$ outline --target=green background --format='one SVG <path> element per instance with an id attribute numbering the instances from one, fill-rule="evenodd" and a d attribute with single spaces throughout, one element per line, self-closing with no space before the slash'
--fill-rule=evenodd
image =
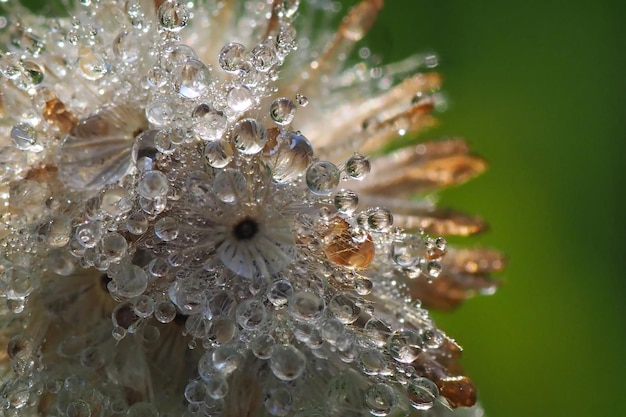
<path id="1" fill-rule="evenodd" d="M 480 388 L 480 397 L 490 417 L 567 416 L 585 417 L 626 416 L 626 358 L 624 255 L 620 232 L 626 229 L 621 213 L 624 209 L 622 162 L 625 149 L 626 54 L 625 7 L 623 1 L 549 1 L 390 0 L 366 42 L 374 52 L 384 54 L 387 62 L 421 51 L 436 51 L 441 57 L 439 69 L 445 77 L 444 89 L 450 99 L 450 109 L 441 116 L 442 126 L 423 137 L 465 136 L 475 151 L 490 160 L 490 170 L 479 178 L 442 194 L 442 203 L 486 217 L 492 230 L 466 243 L 501 248 L 508 256 L 511 264 L 501 276 L 506 282 L 495 296 L 475 299 L 450 315 L 438 315 L 439 324 L 465 347 L 465 368 Z"/>

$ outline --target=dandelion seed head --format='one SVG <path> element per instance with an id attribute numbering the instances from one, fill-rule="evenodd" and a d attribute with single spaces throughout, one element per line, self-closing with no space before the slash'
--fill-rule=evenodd
<path id="1" fill-rule="evenodd" d="M 67 17 L 43 18 L 12 4 L 1 34 L 0 79 L 0 295 L 2 299 L 0 340 L 8 347 L 0 362 L 1 405 L 6 415 L 49 415 L 85 417 L 125 414 L 131 417 L 179 415 L 202 416 L 452 415 L 457 407 L 475 405 L 475 387 L 457 371 L 458 345 L 438 328 L 421 302 L 449 309 L 476 292 L 490 292 L 497 284 L 487 275 L 502 268 L 502 257 L 493 251 L 450 249 L 445 240 L 428 234 L 470 234 L 484 227 L 480 219 L 439 210 L 429 199 L 410 200 L 408 196 L 464 181 L 484 169 L 484 161 L 469 154 L 462 140 L 428 142 L 377 156 L 368 156 L 398 136 L 430 126 L 440 78 L 427 70 L 433 66 L 433 55 L 416 56 L 397 64 L 378 66 L 362 62 L 351 67 L 347 56 L 372 25 L 383 1 L 363 0 L 346 14 L 337 30 L 311 28 L 337 11 L 331 3 L 293 0 L 260 1 L 88 0 L 67 3 Z M 370 60 L 371 53 L 361 48 L 361 59 Z"/>

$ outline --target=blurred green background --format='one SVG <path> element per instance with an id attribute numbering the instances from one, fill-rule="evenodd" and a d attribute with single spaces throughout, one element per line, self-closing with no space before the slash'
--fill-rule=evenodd
<path id="1" fill-rule="evenodd" d="M 386 60 L 400 59 L 415 51 L 437 51 L 450 109 L 440 117 L 442 126 L 422 137 L 462 136 L 468 139 L 474 151 L 490 161 L 490 169 L 481 177 L 443 193 L 442 203 L 484 216 L 492 226 L 489 232 L 469 242 L 499 248 L 507 254 L 511 262 L 502 276 L 505 282 L 496 296 L 473 299 L 451 315 L 437 315 L 439 324 L 465 348 L 464 365 L 480 389 L 480 398 L 490 417 L 569 416 L 583 417 L 626 416 L 626 305 L 625 246 L 621 239 L 626 228 L 623 220 L 626 137 L 626 29 L 626 5 L 620 1 L 462 1 L 389 0 L 368 41 L 374 51 L 384 53 Z"/>
<path id="2" fill-rule="evenodd" d="M 442 194 L 442 203 L 484 216 L 492 225 L 491 231 L 467 242 L 472 245 L 486 245 L 504 250 L 511 260 L 502 277 L 506 282 L 495 296 L 473 299 L 453 314 L 437 316 L 442 327 L 465 347 L 465 367 L 480 389 L 480 399 L 491 417 L 585 417 L 626 416 L 626 401 L 622 400 L 626 386 L 626 295 L 624 246 L 619 239 L 624 228 L 624 175 L 620 165 L 624 159 L 626 126 L 623 101 L 626 97 L 626 7 L 622 1 L 544 1 L 390 0 L 366 43 L 389 62 L 420 51 L 435 51 L 441 56 L 439 69 L 445 77 L 444 89 L 450 99 L 450 109 L 441 116 L 442 126 L 423 137 L 464 136 L 476 151 L 492 163 L 486 175 Z"/>

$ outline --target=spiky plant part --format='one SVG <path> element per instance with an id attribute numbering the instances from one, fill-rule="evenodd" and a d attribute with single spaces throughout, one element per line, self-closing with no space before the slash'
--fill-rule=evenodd
<path id="1" fill-rule="evenodd" d="M 488 277 L 504 264 L 499 254 L 483 249 L 453 249 L 438 235 L 470 235 L 485 227 L 480 219 L 437 209 L 431 199 L 410 197 L 466 180 L 486 167 L 459 139 L 420 143 L 386 154 L 378 152 L 397 136 L 431 126 L 440 81 L 429 56 L 414 56 L 398 64 L 378 67 L 362 62 L 349 67 L 348 56 L 376 19 L 383 0 L 364 0 L 349 11 L 334 32 L 325 25 L 336 8 L 325 1 L 274 0 L 267 1 L 88 0 L 66 5 L 67 17 L 43 18 L 11 3 L 1 38 L 5 49 L 0 60 L 1 293 L 3 300 L 0 337 L 7 350 L 1 357 L 1 408 L 5 416 L 103 417 L 108 416 L 403 416 L 482 415 L 473 384 L 458 368 L 459 346 L 435 326 L 425 307 L 451 308 L 476 292 L 491 292 L 497 284 Z"/>

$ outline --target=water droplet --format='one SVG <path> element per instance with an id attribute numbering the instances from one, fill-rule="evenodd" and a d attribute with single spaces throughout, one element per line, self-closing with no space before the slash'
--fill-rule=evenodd
<path id="1" fill-rule="evenodd" d="M 46 242 L 47 246 L 53 248 L 57 248 L 65 246 L 70 241 L 72 228 L 72 219 L 67 215 L 60 214 L 62 215 L 55 216 L 50 222 L 47 229 L 46 236 L 47 237 Z"/>
<path id="2" fill-rule="evenodd" d="M 271 415 L 278 416 L 286 416 L 291 410 L 293 401 L 291 393 L 287 389 L 283 388 L 278 388 L 276 389 L 270 389 L 266 396 L 264 403 L 266 409 Z"/>
<path id="3" fill-rule="evenodd" d="M 360 180 L 364 179 L 370 172 L 371 168 L 370 163 L 367 157 L 360 154 L 356 153 L 350 157 L 346 163 L 345 168 L 346 173 L 353 179 Z"/>
<path id="4" fill-rule="evenodd" d="M 204 154 L 207 159 L 210 166 L 214 168 L 223 168 L 229 164 L 233 160 L 234 152 L 232 146 L 227 142 L 223 140 L 219 139 L 210 142 L 205 146 Z"/>
<path id="5" fill-rule="evenodd" d="M 393 332 L 389 337 L 387 344 L 387 349 L 390 355 L 397 361 L 401 363 L 412 363 L 422 351 L 422 340 L 418 333 L 412 330 L 406 329 L 401 329 Z"/>
<path id="6" fill-rule="evenodd" d="M 276 64 L 277 60 L 276 54 L 276 50 L 274 46 L 271 41 L 267 41 L 263 43 L 256 46 L 252 51 L 252 60 L 255 67 L 258 71 L 263 72 L 267 72 Z"/>
<path id="7" fill-rule="evenodd" d="M 278 307 L 286 305 L 288 302 L 289 298 L 293 293 L 293 287 L 288 280 L 278 280 L 272 284 L 268 291 L 267 296 L 268 300 L 275 306 Z"/>
<path id="8" fill-rule="evenodd" d="M 131 234 L 138 235 L 142 235 L 147 231 L 148 227 L 148 220 L 145 214 L 141 213 L 132 213 L 129 217 L 127 221 L 126 228 Z"/>
<path id="9" fill-rule="evenodd" d="M 357 305 L 352 297 L 346 294 L 340 293 L 332 297 L 328 306 L 329 311 L 341 322 L 344 324 L 352 324 L 357 320 L 361 310 Z"/>
<path id="10" fill-rule="evenodd" d="M 249 299 L 244 301 L 237 307 L 236 316 L 237 323 L 243 328 L 247 330 L 254 330 L 263 325 L 267 317 L 267 312 L 265 306 L 261 301 L 253 299 Z"/>
<path id="11" fill-rule="evenodd" d="M 154 313 L 155 317 L 159 322 L 164 323 L 168 323 L 174 320 L 176 313 L 176 307 L 171 302 L 167 301 L 161 301 L 156 304 Z"/>
<path id="12" fill-rule="evenodd" d="M 327 161 L 319 161 L 312 164 L 306 171 L 306 182 L 310 191 L 318 195 L 329 195 L 338 184 L 340 179 L 340 171 L 335 165 Z"/>
<path id="13" fill-rule="evenodd" d="M 249 119 L 244 119 L 236 123 L 232 132 L 232 144 L 242 153 L 248 155 L 252 155 L 256 154 L 262 150 L 267 140 L 267 134 L 264 126 L 254 119 L 248 118 Z"/>
<path id="14" fill-rule="evenodd" d="M 309 101 L 307 97 L 303 95 L 298 93 L 297 95 L 296 93 L 296 101 L 298 105 L 302 107 L 306 107 L 309 103 Z"/>
<path id="15" fill-rule="evenodd" d="M 166 242 L 174 240 L 178 237 L 179 231 L 179 227 L 178 223 L 174 218 L 170 217 L 163 217 L 156 222 L 154 226 L 155 233 L 157 237 Z"/>
<path id="16" fill-rule="evenodd" d="M 165 30 L 173 32 L 178 32 L 186 26 L 190 18 L 189 10 L 180 2 L 173 0 L 167 0 L 158 8 L 158 18 L 161 25 Z"/>
<path id="17" fill-rule="evenodd" d="M 120 296 L 126 298 L 133 298 L 141 295 L 146 290 L 148 282 L 148 277 L 145 271 L 141 268 L 135 265 L 130 264 L 123 267 L 112 276 L 113 281 L 115 284 L 115 292 Z"/>
<path id="18" fill-rule="evenodd" d="M 393 223 L 393 216 L 390 211 L 384 208 L 373 208 L 368 211 L 368 223 L 369 229 L 378 232 L 384 232 L 389 230 Z"/>
<path id="19" fill-rule="evenodd" d="M 270 107 L 270 115 L 273 121 L 277 124 L 281 126 L 285 126 L 290 124 L 293 120 L 296 112 L 296 107 L 292 100 L 283 97 L 277 99 L 273 101 Z"/>
<path id="20" fill-rule="evenodd" d="M 306 359 L 303 353 L 293 346 L 291 345 L 281 345 L 274 348 L 270 361 L 270 368 L 275 376 L 279 379 L 285 381 L 291 381 L 300 377 L 304 372 L 306 364 Z"/>
<path id="21" fill-rule="evenodd" d="M 371 386 L 367 391 L 365 399 L 368 409 L 373 416 L 382 417 L 389 415 L 397 404 L 397 396 L 393 389 L 388 384 L 379 383 Z"/>
<path id="22" fill-rule="evenodd" d="M 228 203 L 232 203 L 240 201 L 241 197 L 246 196 L 247 184 L 246 179 L 239 169 L 224 169 L 217 174 L 213 182 L 213 191 L 219 200 Z"/>
<path id="23" fill-rule="evenodd" d="M 166 175 L 159 171 L 155 170 L 151 170 L 144 173 L 138 183 L 137 192 L 143 197 L 150 200 L 166 196 L 169 190 L 169 186 Z"/>
<path id="24" fill-rule="evenodd" d="M 66 417 L 91 417 L 91 410 L 89 406 L 85 401 L 81 400 L 75 400 L 70 402 L 66 409 Z"/>
<path id="25" fill-rule="evenodd" d="M 147 318 L 151 317 L 155 310 L 155 303 L 153 299 L 149 296 L 145 295 L 141 295 L 134 300 L 133 305 L 134 311 L 137 316 L 141 318 Z"/>
<path id="26" fill-rule="evenodd" d="M 227 94 L 226 98 L 228 106 L 232 109 L 237 112 L 242 112 L 250 108 L 254 103 L 254 97 L 252 91 L 248 87 L 244 86 L 235 86 L 230 89 Z"/>
<path id="27" fill-rule="evenodd" d="M 239 72 L 243 67 L 244 63 L 246 62 L 247 56 L 246 50 L 244 46 L 238 43 L 227 43 L 221 50 L 218 57 L 220 67 L 226 72 L 233 73 Z"/>
<path id="28" fill-rule="evenodd" d="M 442 266 L 440 262 L 436 260 L 431 260 L 426 263 L 424 269 L 423 267 L 423 272 L 425 272 L 429 277 L 434 278 L 438 278 L 442 271 Z"/>
<path id="29" fill-rule="evenodd" d="M 210 80 L 210 76 L 208 68 L 200 61 L 196 59 L 189 59 L 177 69 L 173 78 L 174 86 L 179 95 L 186 98 L 194 99 L 200 96 L 208 87 Z"/>
<path id="30" fill-rule="evenodd" d="M 341 213 L 350 215 L 354 213 L 357 207 L 359 202 L 358 195 L 354 192 L 350 190 L 343 190 L 343 189 L 336 193 L 334 200 L 334 204 L 337 210 Z"/>
<path id="31" fill-rule="evenodd" d="M 408 397 L 412 407 L 418 410 L 430 410 L 434 405 L 439 393 L 437 386 L 434 382 L 427 378 L 419 377 L 410 381 L 407 388 Z"/>
<path id="32" fill-rule="evenodd" d="M 167 82 L 167 75 L 165 70 L 159 66 L 155 66 L 148 71 L 147 78 L 148 83 L 153 87 L 159 88 L 164 86 Z"/>
<path id="33" fill-rule="evenodd" d="M 80 57 L 78 60 L 78 66 L 81 74 L 85 79 L 93 81 L 101 79 L 109 70 L 110 66 L 104 56 L 94 52 L 89 48 L 79 51 Z"/>
<path id="34" fill-rule="evenodd" d="M 207 398 L 208 393 L 207 392 L 206 386 L 203 381 L 197 380 L 193 380 L 186 385 L 184 393 L 186 399 L 192 404 L 200 404 L 205 402 Z"/>
<path id="35" fill-rule="evenodd" d="M 37 131 L 29 124 L 25 123 L 19 123 L 11 128 L 10 136 L 16 148 L 23 150 L 34 152 L 40 152 L 44 149 L 41 143 L 39 143 Z"/>
<path id="36" fill-rule="evenodd" d="M 223 113 L 216 111 L 205 104 L 201 104 L 195 109 L 193 115 L 194 120 L 193 131 L 201 140 L 210 141 L 220 139 L 228 127 L 228 120 L 224 117 Z"/>
<path id="37" fill-rule="evenodd" d="M 322 297 L 318 294 L 311 291 L 299 291 L 291 296 L 289 303 L 289 312 L 294 319 L 304 321 L 314 321 L 319 319 L 323 316 L 325 309 L 325 303 Z"/>
<path id="38" fill-rule="evenodd" d="M 274 338 L 270 335 L 266 334 L 261 334 L 256 337 L 250 342 L 250 348 L 252 352 L 256 357 L 260 359 L 265 360 L 270 358 L 273 352 L 276 342 Z"/>
<path id="39" fill-rule="evenodd" d="M 272 176 L 275 181 L 282 183 L 292 181 L 305 172 L 307 168 L 312 162 L 314 153 L 311 145 L 307 138 L 297 132 L 287 131 L 283 130 L 277 133 L 275 128 L 268 131 L 269 138 L 264 150 L 264 154 L 269 161 L 272 168 Z"/>
<path id="40" fill-rule="evenodd" d="M 113 41 L 113 51 L 116 56 L 122 61 L 126 63 L 131 63 L 135 61 L 140 57 L 141 53 L 137 37 L 133 34 L 127 31 L 121 31 Z"/>
<path id="41" fill-rule="evenodd" d="M 109 262 L 116 262 L 122 259 L 123 256 L 125 255 L 128 248 L 128 244 L 126 240 L 123 236 L 118 233 L 110 232 L 105 235 L 102 239 L 100 243 L 100 249 L 101 253 L 105 256 Z"/>
<path id="42" fill-rule="evenodd" d="M 212 363 L 215 370 L 226 376 L 237 370 L 237 369 L 243 361 L 243 357 L 239 352 L 236 346 L 226 345 L 216 347 L 212 354 Z"/>
<path id="43" fill-rule="evenodd" d="M 361 370 L 367 375 L 377 375 L 381 372 L 386 369 L 387 365 L 385 358 L 382 352 L 376 349 L 369 349 L 361 352 L 359 356 L 359 360 L 358 363 Z"/>
<path id="44" fill-rule="evenodd" d="M 173 116 L 173 111 L 168 101 L 163 99 L 151 101 L 146 107 L 145 112 L 147 120 L 155 127 L 162 127 L 168 124 L 171 120 Z"/>
<path id="45" fill-rule="evenodd" d="M 373 286 L 373 284 L 371 280 L 367 278 L 363 277 L 358 277 L 355 281 L 355 290 L 359 295 L 363 296 L 368 295 L 372 292 Z"/>

